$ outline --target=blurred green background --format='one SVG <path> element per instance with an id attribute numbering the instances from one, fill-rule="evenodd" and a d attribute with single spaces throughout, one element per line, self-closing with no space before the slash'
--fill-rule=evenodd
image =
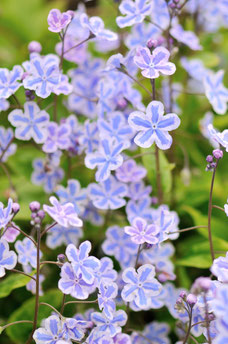
<path id="1" fill-rule="evenodd" d="M 184 228 L 194 225 L 207 225 L 207 211 L 210 183 L 212 174 L 205 171 L 206 164 L 205 157 L 213 151 L 207 140 L 199 132 L 199 121 L 207 111 L 211 111 L 211 106 L 206 98 L 192 95 L 182 94 L 178 99 L 178 103 L 181 109 L 181 127 L 175 132 L 175 146 L 172 156 L 168 153 L 162 157 L 162 172 L 166 203 L 180 215 L 180 228 Z M 55 0 L 51 1 L 39 0 L 0 0 L 0 67 L 12 68 L 15 64 L 19 64 L 28 59 L 28 43 L 32 40 L 38 40 L 43 46 L 42 54 L 54 53 L 55 44 L 59 41 L 58 36 L 47 30 L 47 16 L 50 9 L 57 8 L 61 10 L 76 9 L 78 0 Z M 18 142 L 18 149 L 15 155 L 9 158 L 6 164 L 11 176 L 21 208 L 16 221 L 24 231 L 29 230 L 29 220 L 30 212 L 28 208 L 29 201 L 38 200 L 45 204 L 48 200 L 48 196 L 44 192 L 42 187 L 32 185 L 30 179 L 32 171 L 32 162 L 34 157 L 45 156 L 31 144 Z M 177 286 L 189 288 L 194 278 L 203 274 L 207 275 L 211 263 L 206 229 L 185 233 L 174 243 L 176 250 L 174 261 L 176 265 Z M 199 57 L 209 69 L 226 69 L 224 83 L 228 88 L 228 39 L 227 30 L 222 29 L 218 32 L 212 34 L 204 33 L 200 34 L 200 41 L 204 48 L 202 52 L 192 52 L 189 48 L 181 46 L 175 60 L 177 71 L 173 79 L 186 86 L 187 74 L 181 67 L 179 61 L 180 56 Z M 12 291 L 6 298 L 9 288 L 16 281 L 12 280 L 4 284 L 5 278 L 0 284 L 0 325 L 16 319 L 28 319 L 32 317 L 34 301 L 24 287 Z M 212 227 L 215 251 L 223 251 L 228 250 L 228 239 L 227 218 L 221 211 L 214 209 Z M 116 31 L 115 14 L 118 10 L 118 5 L 111 0 L 101 0 L 87 3 L 89 15 L 101 15 L 108 27 Z M 225 154 L 217 171 L 214 191 L 213 204 L 223 207 L 228 196 L 228 180 L 227 176 L 228 162 L 227 154 Z M 7 332 L 10 336 L 11 340 L 4 334 L 0 336 L 0 344 L 22 343 L 31 327 L 24 325 L 10 328 Z M 85 233 L 84 238 L 92 240 L 95 252 L 101 258 L 102 253 L 99 247 L 105 236 L 105 228 L 98 229 L 87 223 L 84 229 Z M 94 173 L 84 167 L 74 168 L 72 177 L 80 180 L 82 186 L 87 186 L 92 180 Z M 0 167 L 0 200 L 6 202 L 7 198 L 15 194 L 10 188 L 9 181 Z M 152 184 L 155 196 L 156 192 L 153 158 L 148 155 L 136 161 L 144 164 L 148 171 L 148 183 Z M 56 288 L 59 275 L 58 267 L 48 267 L 44 269 L 48 277 L 44 284 L 44 289 Z M 61 303 L 61 295 L 56 289 L 48 293 L 45 299 L 58 308 Z M 126 225 L 122 210 L 110 215 L 107 225 L 115 224 Z M 221 130 L 228 128 L 228 116 L 215 115 L 214 126 Z M 146 313 L 140 312 L 140 325 L 137 314 L 133 316 L 132 320 L 138 328 L 143 321 L 151 320 L 155 317 L 153 312 Z M 55 260 L 57 254 L 64 251 L 64 247 L 52 251 L 43 244 L 42 248 L 46 258 Z M 161 310 L 156 313 L 156 318 L 173 322 L 167 312 Z M 8 127 L 7 112 L 1 112 L 0 117 L 0 125 Z M 67 116 L 68 112 L 61 102 L 63 98 L 59 97 L 58 103 L 60 115 Z M 194 25 L 192 19 L 183 17 L 185 29 L 193 29 Z M 189 183 L 183 180 L 183 167 L 188 167 Z M 16 93 L 22 103 L 26 100 L 22 88 Z M 41 309 L 40 318 L 47 317 L 51 312 L 47 309 Z M 63 157 L 62 166 L 67 170 L 67 158 Z M 74 66 L 64 61 L 64 70 Z M 148 96 L 144 93 L 144 105 L 149 102 Z M 53 101 L 49 99 L 44 101 L 44 107 Z M 75 314 L 75 309 L 69 307 L 69 314 Z M 145 85 L 149 88 L 149 81 L 145 80 Z M 66 177 L 62 184 L 66 185 Z M 76 156 L 74 163 L 79 161 Z M 106 54 L 100 57 L 107 58 Z M 78 310 L 84 309 L 81 305 Z M 26 284 L 21 280 L 21 285 Z"/>

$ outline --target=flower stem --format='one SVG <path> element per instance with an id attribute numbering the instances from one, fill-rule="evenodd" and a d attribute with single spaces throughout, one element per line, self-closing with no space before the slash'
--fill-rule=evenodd
<path id="1" fill-rule="evenodd" d="M 6 228 L 11 227 L 16 230 L 18 231 L 32 241 L 35 246 L 37 247 L 37 243 L 26 233 L 18 227 L 14 226 L 11 222 L 10 225 Z"/>
<path id="2" fill-rule="evenodd" d="M 211 183 L 209 199 L 208 208 L 208 236 L 210 248 L 210 250 L 212 262 L 214 261 L 215 257 L 213 246 L 212 236 L 211 225 L 212 206 L 212 202 L 213 190 L 215 177 L 216 171 L 218 164 L 219 160 L 217 160 L 213 172 Z"/>
<path id="3" fill-rule="evenodd" d="M 35 281 L 36 281 L 36 277 L 35 279 L 34 277 L 30 275 L 25 273 L 25 272 L 17 270 L 18 269 L 11 269 L 12 272 L 18 273 L 28 277 L 34 280 Z"/>
<path id="4" fill-rule="evenodd" d="M 41 234 L 41 239 L 43 236 L 44 235 L 52 228 L 58 223 L 56 222 L 54 222 L 54 223 L 47 227 Z"/>
<path id="5" fill-rule="evenodd" d="M 224 212 L 225 212 L 224 208 L 221 207 L 216 205 L 212 205 L 212 207 L 220 210 Z"/>
<path id="6" fill-rule="evenodd" d="M 93 304 L 98 302 L 97 299 L 95 300 L 90 300 L 92 301 L 88 300 L 84 300 L 70 301 L 64 303 L 64 308 L 66 305 L 73 304 L 83 304 L 81 303 L 88 304 Z"/>
<path id="7" fill-rule="evenodd" d="M 205 314 L 206 326 L 207 334 L 208 344 L 212 344 L 210 333 L 210 323 L 208 315 L 208 305 L 206 297 L 206 296 L 205 292 L 203 298 L 204 299 L 205 309 Z"/>
<path id="8" fill-rule="evenodd" d="M 189 320 L 188 329 L 185 337 L 183 341 L 183 344 L 186 344 L 188 339 L 189 338 L 192 325 L 192 309 L 191 307 L 189 314 Z"/>
<path id="9" fill-rule="evenodd" d="M 1 331 L 2 331 L 7 328 L 11 326 L 23 323 L 28 323 L 33 324 L 33 321 L 27 320 L 18 320 L 20 321 L 16 321 L 5 325 L 1 327 L 0 326 Z"/>
<path id="10" fill-rule="evenodd" d="M 180 233 L 185 232 L 196 229 L 204 228 L 208 228 L 208 226 L 201 225 L 203 226 L 194 226 L 183 229 L 177 230 L 179 231 L 171 232 L 169 233 L 171 234 Z"/>

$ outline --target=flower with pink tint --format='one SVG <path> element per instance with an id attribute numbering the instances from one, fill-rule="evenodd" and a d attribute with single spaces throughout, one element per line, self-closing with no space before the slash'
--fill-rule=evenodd
<path id="1" fill-rule="evenodd" d="M 132 221 L 132 226 L 127 226 L 124 228 L 125 232 L 126 233 L 131 236 L 131 239 L 134 243 L 139 245 L 145 243 L 153 244 L 157 244 L 159 240 L 156 235 L 159 233 L 159 227 L 153 224 L 148 224 L 143 218 L 137 217 Z"/>
<path id="2" fill-rule="evenodd" d="M 7 227 L 7 228 L 2 237 L 4 239 L 8 242 L 12 243 L 13 242 L 14 242 L 17 237 L 20 233 L 20 231 L 14 228 L 15 227 L 16 227 L 16 226 L 12 221 L 13 226 L 14 226 L 14 227 L 11 227 L 12 226 Z"/>
<path id="3" fill-rule="evenodd" d="M 62 30 L 66 28 L 67 25 L 71 22 L 72 18 L 71 14 L 66 12 L 61 13 L 58 9 L 53 9 L 49 12 L 47 20 L 49 25 L 48 29 L 49 31 L 57 33 L 62 31 Z"/>
<path id="4" fill-rule="evenodd" d="M 137 182 L 144 178 L 145 177 L 147 172 L 145 168 L 137 165 L 135 161 L 132 159 L 125 161 L 122 166 L 119 167 L 116 171 L 116 176 L 118 180 L 126 183 L 131 182 Z"/>

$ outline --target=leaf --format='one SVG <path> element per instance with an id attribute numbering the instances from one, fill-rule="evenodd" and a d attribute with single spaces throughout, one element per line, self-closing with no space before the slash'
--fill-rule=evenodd
<path id="1" fill-rule="evenodd" d="M 0 284 L 0 298 L 2 298 L 8 296 L 13 290 L 24 286 L 31 280 L 29 277 L 19 274 L 15 273 L 17 274 L 13 274 L 5 278 Z M 34 271 L 31 275 L 32 275 L 36 272 Z"/>
<path id="2" fill-rule="evenodd" d="M 159 150 L 159 155 L 160 167 L 161 177 L 162 187 L 163 193 L 168 193 L 171 191 L 172 183 L 172 175 L 171 171 L 174 169 L 175 165 L 169 163 L 163 151 Z M 148 178 L 152 186 L 156 188 L 156 170 L 155 149 L 155 145 L 154 145 L 148 149 L 141 149 L 142 154 L 146 153 L 146 154 L 142 156 L 143 163 L 148 173 Z M 148 152 L 152 152 L 149 155 Z"/>
<path id="3" fill-rule="evenodd" d="M 32 324 L 28 324 L 24 323 L 26 324 L 21 324 L 8 327 L 6 331 L 11 340 L 17 344 L 24 344 L 28 338 L 31 332 L 32 328 Z M 19 308 L 14 312 L 10 315 L 8 322 L 9 323 L 21 320 L 30 320 L 34 318 L 35 297 L 33 297 L 28 300 Z M 62 301 L 62 293 L 56 289 L 48 290 L 45 295 L 40 297 L 40 302 L 45 302 L 51 305 L 56 308 L 60 308 Z M 41 305 L 39 309 L 38 318 L 38 327 L 41 321 L 49 316 L 53 311 L 52 309 L 46 306 Z"/>
<path id="4" fill-rule="evenodd" d="M 176 264 L 181 266 L 185 266 L 199 268 L 209 268 L 211 265 L 211 258 L 210 254 L 193 254 L 186 256 L 183 258 L 177 260 Z"/>

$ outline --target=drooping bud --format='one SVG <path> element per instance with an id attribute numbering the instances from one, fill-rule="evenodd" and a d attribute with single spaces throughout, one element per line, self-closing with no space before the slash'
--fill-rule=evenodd
<path id="1" fill-rule="evenodd" d="M 221 159 L 223 156 L 223 151 L 219 149 L 215 149 L 214 151 L 213 149 L 213 155 L 215 159 Z"/>
<path id="2" fill-rule="evenodd" d="M 37 53 L 40 53 L 42 51 L 42 47 L 40 43 L 36 41 L 31 41 L 28 46 L 28 49 L 30 53 L 35 53 L 33 52 Z"/>

